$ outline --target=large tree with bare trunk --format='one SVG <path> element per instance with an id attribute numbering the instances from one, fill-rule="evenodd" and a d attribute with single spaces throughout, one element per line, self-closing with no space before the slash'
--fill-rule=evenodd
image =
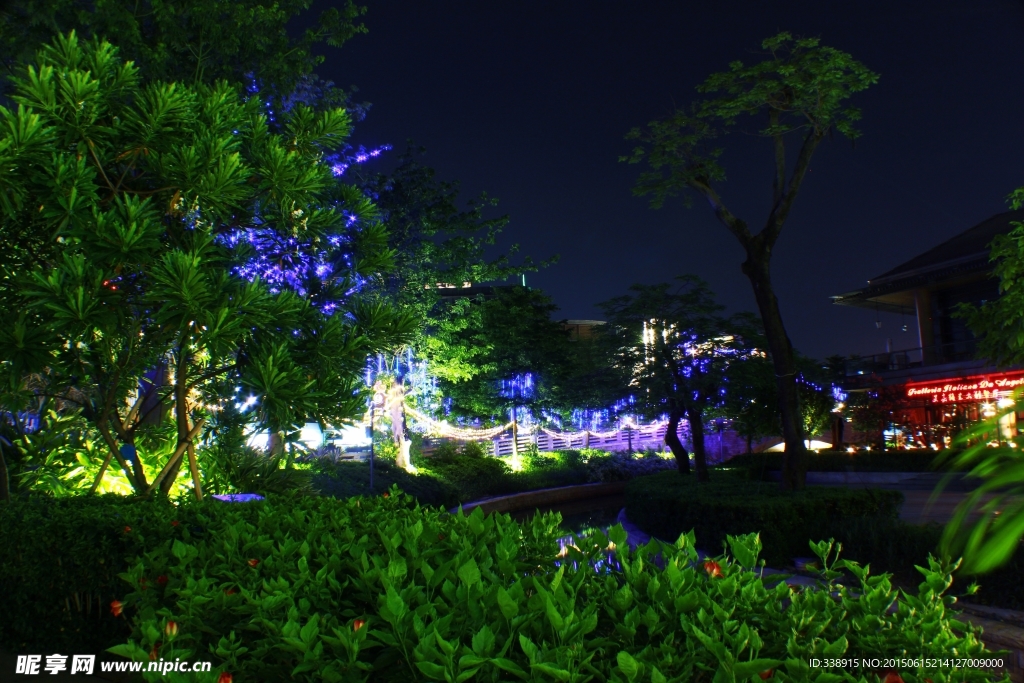
<path id="1" fill-rule="evenodd" d="M 786 451 L 782 485 L 793 490 L 804 485 L 801 463 L 805 455 L 794 354 L 771 281 L 771 255 L 819 146 L 834 131 L 852 139 L 859 135 L 854 126 L 861 113 L 847 104 L 849 97 L 875 83 L 879 77 L 847 53 L 820 44 L 817 38 L 795 39 L 785 32 L 763 41 L 764 58 L 750 66 L 739 61 L 731 63 L 728 71 L 711 75 L 697 90 L 709 96 L 628 134 L 639 143 L 627 160 L 634 163 L 645 161 L 650 170 L 641 175 L 633 191 L 638 195 L 653 195 L 652 206 L 659 207 L 668 198 L 684 192 L 695 193 L 708 202 L 719 221 L 742 246 L 747 257 L 741 266 L 753 289 L 775 371 Z M 759 232 L 751 229 L 749 222 L 732 211 L 718 189 L 726 174 L 719 160 L 723 151 L 718 141 L 731 132 L 751 132 L 771 140 L 773 189 L 771 206 Z M 740 124 L 747 118 L 756 122 L 750 131 Z"/>

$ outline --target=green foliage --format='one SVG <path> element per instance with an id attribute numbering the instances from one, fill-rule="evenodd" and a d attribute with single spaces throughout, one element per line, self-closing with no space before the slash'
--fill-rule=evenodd
<path id="1" fill-rule="evenodd" d="M 76 30 L 85 38 L 99 37 L 114 41 L 126 59 L 134 61 L 146 79 L 154 80 L 211 83 L 224 78 L 238 84 L 254 77 L 280 95 L 287 95 L 325 59 L 313 52 L 321 42 L 337 48 L 355 34 L 367 31 L 357 20 L 366 10 L 349 1 L 322 11 L 310 28 L 293 38 L 286 29 L 289 21 L 310 7 L 310 0 L 281 0 L 272 3 L 261 0 L 179 0 L 170 3 L 151 0 L 129 3 L 107 0 L 86 4 L 72 0 L 19 0 L 5 4 L 0 19 L 0 64 L 10 70 L 16 62 L 27 61 L 39 45 L 50 41 L 53 35 Z"/>
<path id="2" fill-rule="evenodd" d="M 459 453 L 454 455 L 444 453 L 439 457 L 425 459 L 420 467 L 421 471 L 427 472 L 444 480 L 458 489 L 461 502 L 470 502 L 488 496 L 512 492 L 510 476 L 511 471 L 507 463 L 498 458 L 488 457 L 481 457 Z"/>
<path id="3" fill-rule="evenodd" d="M 87 492 L 132 494 L 134 483 L 131 473 L 118 467 L 106 468 L 110 455 L 97 430 L 77 410 L 61 413 L 51 410 L 40 418 L 40 427 L 35 433 L 22 435 L 6 449 L 12 471 L 15 492 L 65 496 Z M 169 432 L 169 426 L 147 425 L 136 435 L 140 447 L 136 457 L 147 472 L 158 468 L 170 453 L 174 446 L 173 436 Z M 171 495 L 179 495 L 189 483 L 180 476 L 169 489 Z M 107 468 L 107 475 L 100 480 L 100 471 Z"/>
<path id="4" fill-rule="evenodd" d="M 943 535 L 943 549 L 949 552 L 963 552 L 965 571 L 972 573 L 986 573 L 1005 564 L 1019 552 L 1024 538 L 1024 457 L 1020 452 L 1024 439 L 1016 439 L 1012 447 L 1001 445 L 992 448 L 989 444 L 1000 431 L 1000 419 L 1017 409 L 1011 406 L 999 410 L 997 414 L 961 432 L 954 444 L 961 451 L 949 453 L 944 463 L 950 468 L 964 471 L 981 481 L 958 506 Z M 1019 402 L 1024 394 L 1018 389 L 1014 394 L 1014 400 Z"/>
<path id="5" fill-rule="evenodd" d="M 926 565 L 929 554 L 943 556 L 941 545 L 943 526 L 935 524 L 916 525 L 889 518 L 869 517 L 855 517 L 839 520 L 831 525 L 831 532 L 842 545 L 846 556 L 880 571 L 891 573 L 904 585 L 913 584 L 918 578 L 916 567 Z M 970 576 L 962 565 L 955 575 L 954 588 L 957 593 L 967 593 L 972 583 L 978 582 L 978 592 L 966 598 L 972 603 L 992 605 L 1008 609 L 1021 610 L 1024 606 L 1024 587 L 1019 580 L 1024 570 L 1024 548 L 1019 548 L 1013 558 L 1005 565 L 982 576 Z"/>
<path id="6" fill-rule="evenodd" d="M 924 451 L 896 451 L 884 453 L 876 451 L 851 453 L 830 451 L 812 454 L 806 461 L 807 472 L 921 472 L 941 470 L 950 465 L 948 454 L 942 452 Z M 782 470 L 783 453 L 766 453 L 743 454 L 735 456 L 724 463 L 723 468 L 736 469 L 743 472 L 748 472 L 751 478 L 761 478 L 763 473 Z"/>
<path id="7" fill-rule="evenodd" d="M 134 559 L 185 529 L 193 528 L 202 534 L 189 507 L 175 507 L 166 501 L 142 501 L 118 495 L 78 496 L 55 499 L 43 496 L 20 497 L 9 503 L 0 503 L 0 547 L 4 548 L 4 561 L 0 563 L 0 584 L 8 588 L 0 605 L 0 647 L 7 651 L 100 651 L 127 637 L 130 625 L 111 614 L 110 602 L 124 594 L 125 585 L 118 577 Z"/>
<path id="8" fill-rule="evenodd" d="M 272 455 L 247 446 L 231 447 L 216 442 L 201 451 L 204 463 L 204 479 L 210 492 L 215 494 L 234 493 L 282 494 L 289 493 L 312 495 L 315 491 L 312 483 L 313 475 L 309 470 L 288 466 L 289 455 L 283 454 Z"/>
<path id="9" fill-rule="evenodd" d="M 143 425 L 175 404 L 176 442 L 191 440 L 193 426 L 219 408 L 231 411 L 230 388 L 240 385 L 257 397 L 256 421 L 273 432 L 289 431 L 306 420 L 339 421 L 362 411 L 359 375 L 367 354 L 406 341 L 417 322 L 375 298 L 343 297 L 353 281 L 387 268 L 391 259 L 373 205 L 354 188 L 338 184 L 322 153 L 343 143 L 351 128 L 344 110 L 315 113 L 298 105 L 282 120 L 283 134 L 273 133 L 257 99 L 242 100 L 231 85 L 142 83 L 135 65 L 123 62 L 109 42 L 80 42 L 74 33 L 56 38 L 13 82 L 17 113 L 0 107 L 0 119 L 8 121 L 0 135 L 0 236 L 9 245 L 0 256 L 0 310 L 17 321 L 10 344 L 0 345 L 0 368 L 7 398 L 24 401 L 26 375 L 42 378 L 34 392 L 76 403 L 123 469 L 128 469 L 115 443 L 135 445 Z M 353 240 L 352 269 L 337 268 L 332 281 L 313 292 L 300 293 L 230 274 L 248 255 L 245 248 L 232 249 L 218 239 L 254 218 L 281 240 L 298 239 L 307 249 L 349 230 L 343 210 L 362 221 Z M 153 471 L 137 458 L 131 464 L 133 488 L 148 491 Z M 345 315 L 326 316 L 318 306 L 327 300 L 338 301 Z M 171 462 L 166 482 L 178 471 Z"/>
<path id="10" fill-rule="evenodd" d="M 469 500 L 454 485 L 425 469 L 413 474 L 395 465 L 394 460 L 377 460 L 374 467 L 374 492 L 379 493 L 396 485 L 424 506 L 455 507 L 460 502 Z M 313 485 L 322 495 L 342 499 L 358 496 L 372 495 L 369 485 L 369 464 L 365 462 L 332 462 L 325 459 L 317 462 L 312 469 L 314 473 Z"/>
<path id="11" fill-rule="evenodd" d="M 388 245 L 395 253 L 395 268 L 381 277 L 380 285 L 389 297 L 415 310 L 426 322 L 424 333 L 440 325 L 451 325 L 471 304 L 465 299 L 453 301 L 441 299 L 448 291 L 437 286 L 502 282 L 538 268 L 529 257 L 514 267 L 508 260 L 519 250 L 515 244 L 503 255 L 488 261 L 487 254 L 508 222 L 508 217 L 486 218 L 484 212 L 498 201 L 483 194 L 463 208 L 459 204 L 459 183 L 439 181 L 434 170 L 421 164 L 416 158 L 425 151 L 409 148 L 398 160 L 398 165 L 392 173 L 372 175 L 361 183 L 365 191 L 372 196 L 388 229 Z M 416 345 L 431 344 L 429 339 L 420 338 Z M 357 174 L 362 170 L 354 166 L 350 172 Z"/>
<path id="12" fill-rule="evenodd" d="M 756 327 L 748 313 L 725 318 L 707 283 L 694 275 L 676 277 L 676 283 L 630 286 L 630 294 L 599 304 L 609 321 L 602 333 L 614 366 L 620 370 L 622 391 L 637 399 L 628 409 L 650 417 L 668 413 L 670 433 L 675 429 L 684 415 L 689 421 L 698 478 L 706 478 L 706 461 L 704 445 L 704 424 L 714 410 L 721 409 L 729 369 L 751 357 L 759 357 L 762 353 L 750 346 Z M 677 439 L 669 443 L 682 470 L 688 470 L 688 455 Z"/>
<path id="13" fill-rule="evenodd" d="M 730 553 L 705 566 L 698 563 L 693 533 L 682 535 L 675 545 L 654 543 L 631 552 L 621 526 L 577 538 L 559 554 L 557 515 L 538 516 L 522 526 L 504 515 L 454 515 L 419 507 L 395 488 L 388 496 L 347 500 L 273 498 L 254 504 L 193 503 L 176 509 L 165 503 L 103 498 L 24 501 L 0 506 L 0 542 L 27 550 L 0 566 L 4 584 L 21 587 L 0 604 L 0 641 L 5 649 L 89 651 L 120 642 L 115 651 L 145 662 L 153 651 L 165 660 L 211 658 L 216 669 L 246 680 L 353 681 L 537 680 L 680 681 L 747 680 L 771 669 L 779 681 L 815 680 L 806 661 L 815 656 L 875 657 L 949 655 L 976 657 L 984 652 L 975 631 L 955 622 L 948 590 L 952 566 L 929 561 L 916 595 L 895 590 L 887 575 L 873 576 L 857 564 L 836 560 L 838 549 L 828 542 L 810 544 L 823 568 L 821 590 L 797 590 L 755 571 L 762 543 L 754 534 L 729 538 Z M 55 618 L 77 590 L 80 596 L 101 591 L 103 611 L 72 620 Z M 949 671 L 903 670 L 904 681 L 950 680 Z M 988 681 L 988 673 L 958 669 L 955 680 Z M 108 607 L 114 597 L 124 604 L 124 616 L 115 619 Z M 851 672 L 851 682 L 873 681 L 874 672 Z M 833 583 L 841 571 L 856 577 L 851 586 Z M 169 619 L 178 625 L 175 638 L 164 636 Z M 122 578 L 119 590 L 108 587 L 116 573 Z M 165 680 L 187 680 L 172 672 Z"/>
<path id="14" fill-rule="evenodd" d="M 630 519 L 646 531 L 660 538 L 672 538 L 691 528 L 707 543 L 706 550 L 714 552 L 731 534 L 760 533 L 765 542 L 767 562 L 773 566 L 788 565 L 792 558 L 805 554 L 807 538 L 830 535 L 830 523 L 850 517 L 881 517 L 895 519 L 903 499 L 902 493 L 894 491 L 816 487 L 797 492 L 780 491 L 777 486 L 761 486 L 723 472 L 714 472 L 708 486 L 698 486 L 696 482 L 675 472 L 666 472 L 632 480 L 626 488 L 626 508 Z"/>
<path id="15" fill-rule="evenodd" d="M 580 539 L 567 551 L 565 564 L 556 565 L 557 516 L 536 517 L 524 527 L 501 515 L 445 515 L 411 506 L 394 490 L 390 498 L 287 504 L 275 501 L 221 510 L 206 523 L 219 530 L 202 539 L 184 537 L 158 545 L 123 575 L 133 592 L 126 596 L 134 626 L 132 640 L 116 651 L 145 661 L 158 640 L 160 656 L 187 658 L 211 650 L 222 669 L 259 680 L 359 681 L 494 680 L 647 680 L 745 680 L 771 669 L 779 680 L 808 680 L 807 658 L 822 655 L 880 656 L 950 652 L 972 657 L 984 651 L 974 632 L 954 630 L 946 596 L 950 566 L 931 562 L 918 595 L 900 596 L 885 576 L 873 577 L 857 565 L 837 561 L 833 543 L 812 544 L 830 578 L 845 569 L 860 578 L 853 590 L 825 580 L 821 590 L 792 591 L 783 583 L 767 583 L 748 569 L 756 565 L 761 540 L 751 536 L 731 538 L 732 556 L 717 557 L 719 576 L 697 564 L 692 535 L 682 537 L 676 546 L 653 544 L 630 553 L 621 527 Z M 157 574 L 169 577 L 164 591 L 134 591 L 140 580 Z M 607 560 L 609 541 L 620 569 L 610 574 L 594 571 L 590 563 Z M 178 636 L 169 642 L 162 631 L 168 618 L 177 622 Z M 985 680 L 981 672 L 959 671 L 965 680 Z M 926 671 L 903 671 L 906 680 L 920 680 Z M 898 596 L 899 608 L 888 611 Z"/>
<path id="16" fill-rule="evenodd" d="M 966 319 L 967 324 L 978 340 L 978 354 L 1000 365 L 1011 366 L 1020 364 L 1024 359 L 1024 318 L 1021 314 L 1024 297 L 1022 285 L 1024 281 L 1024 223 L 1014 221 L 1012 230 L 1006 235 L 996 235 L 990 246 L 990 258 L 993 263 L 993 275 L 1000 279 L 999 297 L 980 306 L 961 304 L 957 315 Z M 1012 209 L 1024 209 L 1024 188 L 1020 188 L 1008 197 Z"/>
<path id="17" fill-rule="evenodd" d="M 781 434 L 781 425 L 777 384 L 771 360 L 767 356 L 751 355 L 750 357 L 730 368 L 728 389 L 726 394 L 722 411 L 731 421 L 730 427 L 739 434 L 753 441 L 763 437 Z"/>
<path id="18" fill-rule="evenodd" d="M 504 421 L 513 406 L 528 406 L 538 409 L 555 403 L 558 384 L 569 364 L 570 345 L 566 331 L 550 317 L 556 307 L 548 296 L 537 290 L 518 286 L 499 288 L 493 296 L 473 302 L 458 315 L 439 324 L 425 344 L 423 351 L 439 379 L 444 394 L 453 399 L 453 413 Z M 534 386 L 532 393 L 524 396 L 521 392 L 510 393 L 502 390 L 501 382 L 532 374 Z"/>
<path id="19" fill-rule="evenodd" d="M 633 163 L 646 159 L 653 170 L 642 175 L 635 189 L 637 195 L 654 194 L 653 204 L 659 206 L 668 198 L 688 188 L 702 194 L 713 193 L 712 184 L 725 179 L 725 170 L 718 162 L 723 150 L 715 145 L 717 139 L 730 132 L 743 131 L 737 124 L 745 115 L 757 118 L 759 126 L 749 131 L 779 141 L 792 133 L 802 136 L 803 142 L 789 187 L 786 182 L 785 150 L 775 150 L 783 162 L 775 186 L 777 197 L 786 201 L 772 210 L 784 220 L 784 213 L 794 198 L 815 147 L 832 129 L 853 140 L 860 136 L 854 125 L 861 117 L 859 110 L 846 104 L 846 99 L 878 82 L 878 76 L 844 52 L 821 44 L 817 38 L 796 39 L 784 32 L 762 42 L 765 59 L 749 66 L 738 60 L 729 64 L 729 71 L 712 74 L 697 90 L 702 93 L 719 94 L 697 102 L 689 109 L 680 109 L 670 118 L 650 123 L 645 131 L 634 129 L 628 137 L 642 141 L 628 160 Z"/>

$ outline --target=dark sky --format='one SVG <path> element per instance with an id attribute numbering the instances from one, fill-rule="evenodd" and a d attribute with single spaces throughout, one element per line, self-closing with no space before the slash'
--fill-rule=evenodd
<path id="1" fill-rule="evenodd" d="M 822 146 L 774 253 L 772 275 L 794 346 L 810 356 L 882 352 L 889 337 L 895 349 L 917 346 L 913 325 L 903 334 L 899 317 L 883 315 L 879 330 L 873 312 L 834 306 L 828 296 L 859 288 L 866 280 L 1005 209 L 1005 195 L 1024 183 L 1024 9 L 1021 0 L 717 0 L 713 2 L 631 1 L 423 2 L 368 0 L 367 34 L 330 53 L 319 73 L 343 86 L 356 85 L 373 107 L 354 135 L 356 145 L 395 144 L 395 156 L 409 138 L 429 149 L 425 159 L 444 179 L 461 181 L 467 197 L 484 190 L 501 200 L 500 209 L 512 218 L 504 239 L 538 259 L 560 253 L 560 263 L 528 278 L 528 283 L 551 294 L 566 318 L 600 318 L 596 303 L 625 292 L 633 282 L 652 283 L 690 272 L 705 278 L 730 310 L 755 310 L 749 284 L 740 271 L 741 249 L 701 202 L 688 209 L 678 199 L 657 212 L 629 192 L 639 167 L 617 162 L 629 149 L 624 133 L 694 99 L 696 85 L 735 59 L 752 59 L 761 41 L 783 29 L 846 51 L 881 75 L 880 83 L 853 99 L 865 114 L 856 146 L 839 137 Z M 730 177 L 722 192 L 734 210 L 756 228 L 766 218 L 771 179 L 771 154 L 762 140 L 735 138 L 723 160 Z"/>

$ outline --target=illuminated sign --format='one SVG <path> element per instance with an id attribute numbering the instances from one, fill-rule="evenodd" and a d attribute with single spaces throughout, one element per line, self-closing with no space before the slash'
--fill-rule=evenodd
<path id="1" fill-rule="evenodd" d="M 1018 372 L 976 376 L 960 379 L 913 384 L 907 384 L 905 389 L 907 398 L 924 398 L 935 404 L 946 404 L 966 402 L 987 402 L 1010 397 L 1016 388 L 1024 386 L 1024 373 Z"/>

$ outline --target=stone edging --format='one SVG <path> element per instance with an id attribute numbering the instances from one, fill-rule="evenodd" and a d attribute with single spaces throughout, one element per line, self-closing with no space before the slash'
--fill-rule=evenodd
<path id="1" fill-rule="evenodd" d="M 627 481 L 577 485 L 537 490 L 475 501 L 461 506 L 463 511 L 467 513 L 479 507 L 484 513 L 499 512 L 505 513 L 588 498 L 614 495 L 624 492 Z M 460 508 L 453 508 L 448 512 L 455 513 Z"/>

